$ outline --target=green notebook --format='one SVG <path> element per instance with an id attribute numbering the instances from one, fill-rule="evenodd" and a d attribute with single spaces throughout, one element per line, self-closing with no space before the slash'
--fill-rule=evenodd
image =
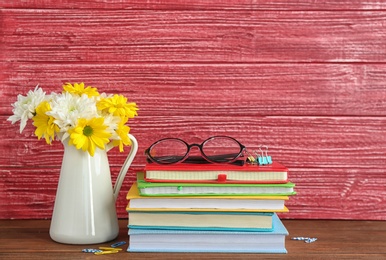
<path id="1" fill-rule="evenodd" d="M 297 194 L 294 190 L 295 184 L 291 182 L 289 182 L 282 184 L 227 184 L 205 183 L 170 183 L 150 182 L 144 181 L 144 172 L 139 172 L 137 175 L 137 183 L 140 195 L 145 196 L 213 196 L 236 195 L 240 196 L 244 195 L 248 196 L 249 195 L 274 196 L 287 196 Z"/>

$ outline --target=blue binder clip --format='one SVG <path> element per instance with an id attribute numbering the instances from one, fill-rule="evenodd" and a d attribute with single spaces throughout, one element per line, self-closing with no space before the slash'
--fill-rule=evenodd
<path id="1" fill-rule="evenodd" d="M 266 157 L 262 155 L 260 156 L 259 154 L 258 159 L 258 161 L 260 165 L 266 165 L 267 163 Z"/>
<path id="2" fill-rule="evenodd" d="M 268 146 L 264 145 L 261 145 L 259 146 L 260 154 L 258 154 L 258 159 L 259 165 L 267 165 L 272 164 L 272 157 L 268 155 Z M 263 151 L 262 147 L 265 147 L 265 151 Z"/>
<path id="3" fill-rule="evenodd" d="M 272 164 L 273 160 L 272 162 L 272 157 L 268 155 L 268 146 L 265 146 L 266 150 L 265 151 L 265 155 L 267 162 L 267 164 Z"/>

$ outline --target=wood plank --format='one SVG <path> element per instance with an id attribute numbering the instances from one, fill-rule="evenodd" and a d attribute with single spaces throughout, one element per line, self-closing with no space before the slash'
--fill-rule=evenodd
<path id="1" fill-rule="evenodd" d="M 125 252 L 127 245 L 122 246 L 123 251 L 110 257 L 122 259 L 225 259 L 255 259 L 259 257 L 266 259 L 380 259 L 386 258 L 384 234 L 386 230 L 386 221 L 347 221 L 303 220 L 282 220 L 290 235 L 286 237 L 285 244 L 289 254 L 240 254 L 212 253 L 208 254 L 202 253 L 131 253 Z M 118 238 L 111 242 L 93 245 L 69 245 L 56 243 L 49 238 L 49 220 L 0 220 L 0 256 L 5 259 L 80 259 L 94 256 L 80 252 L 84 248 L 97 248 L 101 246 L 107 246 L 117 241 L 128 241 L 127 230 L 127 219 L 119 219 L 120 232 Z M 309 244 L 300 241 L 290 240 L 295 236 L 307 236 L 319 238 L 316 242 Z"/>
<path id="2" fill-rule="evenodd" d="M 386 119 L 382 117 L 366 117 L 361 118 L 349 117 L 277 117 L 226 116 L 191 116 L 187 119 L 182 117 L 143 117 L 132 124 L 132 133 L 137 137 L 139 144 L 139 152 L 135 160 L 139 164 L 144 164 L 145 160 L 143 151 L 154 142 L 163 137 L 177 137 L 185 139 L 189 142 L 199 143 L 212 135 L 229 135 L 238 139 L 251 150 L 256 150 L 259 145 L 264 144 L 270 147 L 270 153 L 274 158 L 290 167 L 335 168 L 375 168 L 382 169 L 385 162 L 385 153 L 386 141 L 383 134 L 386 124 Z M 17 127 L 6 125 L 3 129 L 14 127 L 13 131 L 8 131 L 0 142 L 0 166 L 10 165 L 18 167 L 32 167 L 39 165 L 43 167 L 56 165 L 61 161 L 63 148 L 58 142 L 51 146 L 46 144 L 44 140 L 39 141 L 29 133 L 27 136 L 19 135 Z M 124 160 L 125 153 L 119 154 L 117 150 L 113 150 L 111 159 L 113 164 Z M 19 145 L 15 145 L 14 141 L 15 137 Z M 4 124 L 10 124 L 4 120 Z"/>
<path id="3" fill-rule="evenodd" d="M 384 220 L 386 217 L 386 209 L 380 205 L 386 205 L 385 197 L 386 193 L 385 187 L 386 183 L 385 173 L 384 169 L 369 169 L 353 168 L 349 169 L 341 168 L 340 169 L 290 168 L 290 178 L 296 185 L 297 195 L 293 197 L 286 203 L 291 212 L 282 215 L 283 218 L 312 219 L 363 219 Z"/>
<path id="4" fill-rule="evenodd" d="M 7 8 L 36 8 L 49 9 L 53 8 L 64 9 L 139 9 L 152 9 L 161 10 L 165 9 L 174 10 L 196 10 L 200 11 L 205 10 L 230 10 L 234 9 L 275 10 L 362 10 L 379 10 L 386 9 L 386 3 L 375 0 L 343 0 L 339 1 L 329 0 L 320 1 L 306 0 L 231 0 L 224 1 L 222 0 L 213 0 L 209 2 L 204 0 L 152 0 L 144 2 L 140 1 L 136 2 L 132 1 L 99 1 L 85 0 L 79 1 L 63 0 L 59 1 L 53 0 L 31 0 L 27 1 L 3 1 L 1 6 Z"/>
<path id="5" fill-rule="evenodd" d="M 0 78 L 0 84 L 5 87 L 1 90 L 0 115 L 11 115 L 11 103 L 15 102 L 18 94 L 25 94 L 39 84 L 47 93 L 61 91 L 64 82 L 83 82 L 96 87 L 102 92 L 124 94 L 129 100 L 137 102 L 140 109 L 139 116 L 162 116 L 166 117 L 178 116 L 176 123 L 187 116 L 209 115 L 214 116 L 231 115 L 235 117 L 246 116 L 260 117 L 265 116 L 386 116 L 386 89 L 383 82 L 386 82 L 385 64 L 217 64 L 166 64 L 142 63 L 138 64 L 106 63 L 95 64 L 87 63 L 78 64 L 66 63 L 40 63 L 19 62 L 3 64 L 3 78 Z"/>
<path id="6" fill-rule="evenodd" d="M 384 28 L 386 17 L 386 11 L 293 11 L 283 12 L 275 10 L 260 11 L 256 10 L 216 10 L 210 11 L 147 10 L 39 9 L 3 9 L 2 14 L 2 39 L 4 46 L 4 60 L 8 62 L 40 62 L 65 63 L 94 62 L 99 63 L 154 62 L 186 62 L 215 63 L 230 62 L 234 63 L 267 62 L 383 62 L 386 56 L 386 32 Z"/>

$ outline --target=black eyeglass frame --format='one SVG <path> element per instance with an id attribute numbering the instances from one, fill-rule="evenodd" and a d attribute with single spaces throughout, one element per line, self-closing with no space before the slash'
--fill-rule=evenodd
<path id="1" fill-rule="evenodd" d="M 246 151 L 246 147 L 237 140 L 235 138 L 227 136 L 212 136 L 205 140 L 200 144 L 192 143 L 194 144 L 189 144 L 183 140 L 179 138 L 164 138 L 159 140 L 155 142 L 151 145 L 145 150 L 145 154 L 150 161 L 159 164 L 164 164 L 164 165 L 181 163 L 185 161 L 189 156 L 190 151 L 192 147 L 198 147 L 200 151 L 202 157 L 207 161 L 211 163 L 221 164 L 222 163 L 232 163 L 239 159 L 239 158 L 243 156 L 244 152 Z M 206 143 L 216 138 L 226 138 L 231 140 L 238 144 L 240 146 L 240 150 L 232 159 L 224 161 L 218 161 L 210 159 L 204 152 L 203 149 Z M 186 145 L 187 149 L 186 153 L 179 159 L 175 161 L 169 162 L 164 162 L 160 160 L 158 160 L 151 156 L 150 151 L 151 151 L 153 147 L 162 142 L 166 141 L 167 140 L 175 140 L 180 142 Z M 217 155 L 221 158 L 223 158 L 227 155 Z M 213 157 L 215 156 L 210 156 Z"/>

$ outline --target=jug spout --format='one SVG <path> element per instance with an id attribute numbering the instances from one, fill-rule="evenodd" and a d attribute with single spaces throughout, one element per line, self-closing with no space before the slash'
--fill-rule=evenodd
<path id="1" fill-rule="evenodd" d="M 113 193 L 115 201 L 116 201 L 120 190 L 124 179 L 133 160 L 138 150 L 138 143 L 136 139 L 133 135 L 129 134 L 128 135 L 132 143 L 130 152 L 129 153 L 124 163 L 121 168 L 116 180 L 113 190 Z"/>

